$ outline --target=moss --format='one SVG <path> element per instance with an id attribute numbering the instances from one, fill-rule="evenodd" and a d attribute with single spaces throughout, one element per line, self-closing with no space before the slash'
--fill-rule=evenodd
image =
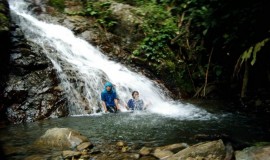
<path id="1" fill-rule="evenodd" d="M 3 31 L 9 30 L 8 29 L 8 24 L 9 26 L 8 18 L 2 13 L 0 13 L 0 32 Z"/>
<path id="2" fill-rule="evenodd" d="M 175 67 L 175 65 L 172 61 L 168 60 L 167 62 L 166 60 L 166 66 L 167 70 L 171 72 L 175 72 L 176 65 Z"/>
<path id="3" fill-rule="evenodd" d="M 265 146 L 266 146 L 270 145 L 270 142 L 256 142 L 254 145 L 258 147 Z"/>
<path id="4" fill-rule="evenodd" d="M 65 7 L 65 0 L 49 0 L 49 5 L 51 5 L 51 6 L 56 8 L 61 11 L 63 11 Z"/>
<path id="5" fill-rule="evenodd" d="M 5 6 L 4 5 L 0 3 L 0 13 L 6 12 L 5 11 Z"/>

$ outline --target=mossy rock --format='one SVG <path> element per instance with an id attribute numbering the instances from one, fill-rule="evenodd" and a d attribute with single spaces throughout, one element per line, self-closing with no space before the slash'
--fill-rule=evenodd
<path id="1" fill-rule="evenodd" d="M 65 7 L 65 0 L 49 0 L 49 5 L 56 8 L 61 11 L 63 11 Z"/>
<path id="2" fill-rule="evenodd" d="M 0 3 L 0 13 L 4 13 L 6 11 L 6 7 L 4 6 L 5 5 Z"/>
<path id="3" fill-rule="evenodd" d="M 0 13 L 0 32 L 7 31 L 9 30 L 9 21 L 7 17 L 2 13 Z"/>

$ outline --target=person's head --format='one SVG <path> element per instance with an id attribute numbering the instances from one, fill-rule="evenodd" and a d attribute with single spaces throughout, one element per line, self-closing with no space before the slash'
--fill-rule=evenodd
<path id="1" fill-rule="evenodd" d="M 105 86 L 106 91 L 110 92 L 111 91 L 113 86 L 112 84 L 113 83 L 107 82 L 106 81 Z"/>
<path id="2" fill-rule="evenodd" d="M 139 92 L 138 91 L 134 91 L 132 92 L 132 96 L 134 99 L 138 99 L 139 97 Z"/>

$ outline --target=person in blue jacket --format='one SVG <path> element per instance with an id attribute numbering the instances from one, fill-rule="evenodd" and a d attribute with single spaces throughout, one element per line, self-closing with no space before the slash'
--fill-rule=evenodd
<path id="1" fill-rule="evenodd" d="M 106 82 L 104 88 L 104 89 L 101 94 L 101 98 L 102 102 L 101 103 L 103 108 L 106 114 L 108 112 L 115 113 L 119 110 L 120 110 L 119 104 L 118 101 L 118 97 L 112 83 L 108 82 Z"/>
<path id="2" fill-rule="evenodd" d="M 132 94 L 132 99 L 129 100 L 127 105 L 128 105 L 129 110 L 143 110 L 145 109 L 144 102 L 142 99 L 139 99 L 139 92 L 137 91 L 133 91 Z"/>

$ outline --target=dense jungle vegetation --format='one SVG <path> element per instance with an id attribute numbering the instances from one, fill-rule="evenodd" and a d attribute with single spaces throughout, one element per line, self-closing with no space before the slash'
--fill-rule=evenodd
<path id="1" fill-rule="evenodd" d="M 270 99 L 269 89 L 270 89 L 269 36 L 270 26 L 266 19 L 270 12 L 267 0 L 248 0 L 241 3 L 225 0 L 127 0 L 114 0 L 117 2 L 131 5 L 137 8 L 136 13 L 139 17 L 143 17 L 143 23 L 138 29 L 143 35 L 139 41 L 130 51 L 130 59 L 131 63 L 137 63 L 148 69 L 164 82 L 168 88 L 176 94 L 180 92 L 182 98 L 198 97 L 207 98 L 234 98 L 245 104 L 262 106 L 268 108 Z M 96 18 L 98 23 L 108 31 L 112 31 L 118 22 L 112 16 L 109 8 L 112 1 L 105 1 L 83 0 L 85 8 L 81 13 L 75 13 Z M 61 9 L 63 8 L 63 0 L 50 0 L 51 4 Z"/>

